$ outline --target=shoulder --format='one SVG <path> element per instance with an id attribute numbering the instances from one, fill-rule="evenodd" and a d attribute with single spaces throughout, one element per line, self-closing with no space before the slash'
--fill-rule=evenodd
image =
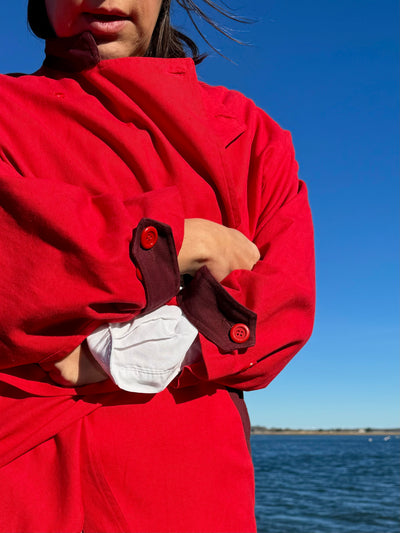
<path id="1" fill-rule="evenodd" d="M 31 74 L 0 74 L 0 112 L 1 122 L 4 122 L 5 116 L 9 116 L 10 119 L 19 117 L 23 119 L 24 113 L 28 112 L 34 114 L 39 112 L 42 116 L 50 107 L 52 102 L 58 100 L 60 95 L 66 93 L 74 94 L 80 92 L 79 85 L 74 80 L 67 78 L 61 78 L 59 79 L 48 76 L 41 70 Z"/>
<path id="2" fill-rule="evenodd" d="M 7 85 L 12 84 L 10 85 L 24 83 L 24 79 L 34 77 L 34 75 L 26 74 L 27 73 L 12 72 L 14 73 L 10 73 L 0 74 L 0 89 Z"/>
<path id="3" fill-rule="evenodd" d="M 12 73 L 8 74 L 0 74 L 0 99 L 5 105 L 7 102 L 6 97 L 12 101 L 21 99 L 27 91 L 34 92 L 43 86 L 43 81 L 42 77 L 35 74 Z"/>
<path id="4" fill-rule="evenodd" d="M 0 93 L 3 94 L 8 92 L 18 98 L 23 94 L 27 92 L 34 94 L 38 94 L 45 93 L 55 87 L 56 88 L 62 85 L 66 87 L 78 84 L 71 78 L 56 75 L 51 76 L 46 73 L 45 69 L 41 68 L 35 72 L 28 74 L 20 73 L 0 74 Z"/>
<path id="5" fill-rule="evenodd" d="M 38 71 L 31 73 L 20 73 L 16 72 L 14 73 L 0 74 L 0 90 L 5 90 L 10 89 L 16 90 L 20 88 L 29 87 L 32 91 L 36 88 L 40 89 L 44 87 L 50 83 L 56 81 L 52 78 L 46 76 L 43 70 L 39 69 Z"/>

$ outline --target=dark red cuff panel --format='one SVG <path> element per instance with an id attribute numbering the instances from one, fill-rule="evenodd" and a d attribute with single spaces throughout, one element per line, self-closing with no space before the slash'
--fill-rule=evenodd
<path id="1" fill-rule="evenodd" d="M 254 346 L 256 341 L 255 336 L 257 316 L 254 312 L 245 307 L 235 300 L 215 279 L 206 267 L 202 267 L 188 285 L 179 293 L 177 300 L 179 305 L 188 319 L 205 337 L 216 345 L 223 351 L 228 352 Z"/>
<path id="2" fill-rule="evenodd" d="M 150 312 L 165 304 L 178 293 L 180 284 L 180 277 L 175 244 L 171 229 L 169 225 L 151 219 L 143 218 L 133 232 L 130 251 L 131 257 L 137 269 L 137 276 L 143 284 L 145 290 L 147 303 L 144 313 Z"/>
<path id="3" fill-rule="evenodd" d="M 144 314 L 151 312 L 169 301 L 177 295 L 177 302 L 188 319 L 198 330 L 202 334 L 224 352 L 229 352 L 254 346 L 257 315 L 235 300 L 211 274 L 206 267 L 201 268 L 187 286 L 178 294 L 180 283 L 180 276 L 175 245 L 170 226 L 151 219 L 143 218 L 134 231 L 131 243 L 131 258 L 136 266 L 137 276 L 143 284 L 145 290 L 147 303 Z"/>

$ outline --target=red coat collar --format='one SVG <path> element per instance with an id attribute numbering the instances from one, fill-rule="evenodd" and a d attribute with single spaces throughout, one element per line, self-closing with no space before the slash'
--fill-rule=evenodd
<path id="1" fill-rule="evenodd" d="M 135 57 L 101 61 L 96 42 L 93 36 L 89 31 L 73 37 L 50 39 L 46 41 L 46 57 L 43 66 L 54 71 L 50 77 L 57 73 L 71 73 L 74 78 L 83 78 L 98 90 L 107 91 L 107 84 L 117 85 L 125 94 L 135 94 L 135 101 L 149 117 L 157 116 L 157 124 L 167 138 L 177 140 L 180 150 L 190 163 L 193 156 L 193 140 L 202 139 L 199 149 L 205 154 L 201 158 L 197 150 L 196 164 L 199 172 L 205 180 L 213 184 L 217 195 L 221 194 L 226 198 L 232 198 L 230 206 L 226 205 L 222 220 L 226 224 L 237 228 L 240 222 L 240 214 L 236 209 L 235 191 L 230 187 L 223 164 L 225 150 L 246 130 L 246 126 L 238 120 L 235 114 L 220 101 L 215 102 L 203 92 L 197 78 L 194 62 L 189 58 L 164 59 Z"/>
<path id="2" fill-rule="evenodd" d="M 46 40 L 46 45 L 45 49 L 46 57 L 43 66 L 56 70 L 67 72 L 76 72 L 88 69 L 97 65 L 100 61 L 100 57 L 97 45 L 93 35 L 89 32 L 86 32 L 72 37 L 64 38 L 53 38 Z"/>

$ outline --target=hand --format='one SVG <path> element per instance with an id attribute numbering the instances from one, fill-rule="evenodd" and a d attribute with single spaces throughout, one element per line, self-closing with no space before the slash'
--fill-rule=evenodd
<path id="1" fill-rule="evenodd" d="M 52 380 L 58 384 L 64 386 L 78 386 L 100 382 L 106 380 L 108 376 L 93 357 L 88 348 L 84 342 L 63 359 L 50 365 L 42 365 L 43 369 L 47 371 Z"/>
<path id="2" fill-rule="evenodd" d="M 221 281 L 232 271 L 238 269 L 251 270 L 260 258 L 260 254 L 257 247 L 239 231 L 205 219 L 194 218 L 185 220 L 184 237 L 178 260 L 179 267 L 181 274 L 187 274 L 194 275 L 197 270 L 206 265 L 217 281 Z"/>

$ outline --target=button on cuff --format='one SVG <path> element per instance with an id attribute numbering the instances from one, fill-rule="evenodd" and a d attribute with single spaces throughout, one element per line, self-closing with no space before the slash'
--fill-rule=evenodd
<path id="1" fill-rule="evenodd" d="M 250 331 L 247 325 L 242 323 L 238 323 L 233 326 L 230 330 L 230 334 L 229 334 L 232 341 L 238 344 L 242 344 L 246 342 L 250 337 Z"/>
<path id="2" fill-rule="evenodd" d="M 172 232 L 171 227 L 163 223 L 153 219 L 143 218 L 134 231 L 130 247 L 130 253 L 131 259 L 136 268 L 136 276 L 142 283 L 145 290 L 147 303 L 144 313 L 148 313 L 166 303 L 179 292 L 180 276 L 174 239 Z"/>
<path id="3" fill-rule="evenodd" d="M 147 226 L 147 227 L 143 229 L 140 238 L 140 242 L 142 247 L 146 250 L 148 250 L 154 247 L 157 242 L 158 238 L 158 233 L 157 229 L 153 226 Z"/>

